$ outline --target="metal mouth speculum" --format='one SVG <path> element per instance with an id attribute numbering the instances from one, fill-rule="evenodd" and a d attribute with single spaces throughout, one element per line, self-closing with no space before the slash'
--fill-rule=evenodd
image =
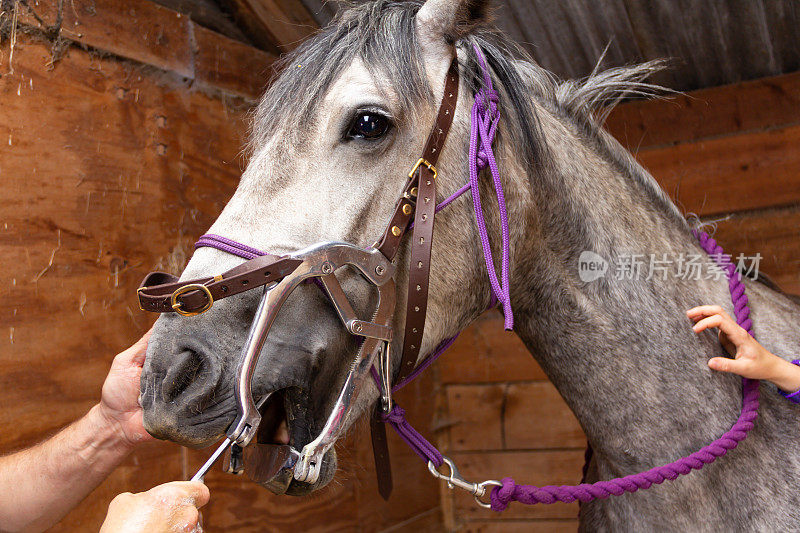
<path id="1" fill-rule="evenodd" d="M 302 261 L 294 271 L 275 284 L 266 286 L 255 315 L 237 367 L 234 391 L 237 402 L 237 417 L 227 430 L 227 438 L 195 477 L 200 478 L 227 447 L 231 448 L 228 471 L 241 472 L 241 464 L 247 464 L 248 445 L 256 434 L 262 417 L 252 395 L 252 378 L 259 356 L 276 316 L 290 294 L 304 281 L 311 278 L 318 278 L 335 308 L 344 326 L 350 333 L 364 338 L 357 354 L 351 364 L 343 385 L 323 428 L 317 437 L 298 451 L 286 445 L 271 446 L 271 457 L 260 462 L 259 472 L 252 473 L 262 483 L 269 484 L 271 478 L 285 478 L 289 474 L 297 481 L 313 483 L 318 479 L 324 455 L 343 433 L 348 414 L 369 376 L 371 367 L 376 363 L 383 382 L 389 383 L 389 348 L 392 338 L 392 321 L 395 305 L 394 265 L 376 248 L 360 248 L 350 244 L 333 242 L 316 245 L 289 256 Z M 378 304 L 371 321 L 358 319 L 334 272 L 342 266 L 351 266 L 378 290 Z M 384 405 L 392 399 L 383 397 Z"/>

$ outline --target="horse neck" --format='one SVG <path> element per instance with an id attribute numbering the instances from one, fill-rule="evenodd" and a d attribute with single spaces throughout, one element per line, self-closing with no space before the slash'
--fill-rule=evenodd
<path id="1" fill-rule="evenodd" d="M 543 113 L 542 126 L 552 159 L 538 172 L 510 177 L 519 192 L 526 187 L 534 195 L 528 203 L 513 205 L 512 214 L 524 220 L 523 224 L 512 222 L 516 230 L 511 284 L 516 330 L 578 418 L 597 453 L 621 471 L 634 470 L 660 460 L 669 460 L 677 449 L 689 451 L 725 430 L 735 417 L 740 384 L 729 376 L 713 375 L 705 362 L 721 350 L 714 335 L 695 336 L 684 310 L 702 303 L 730 304 L 725 281 L 694 281 L 679 279 L 671 271 L 663 281 L 658 275 L 646 280 L 646 271 L 633 280 L 617 280 L 613 258 L 641 254 L 648 262 L 651 253 L 673 257 L 702 254 L 688 228 L 669 201 L 661 197 L 658 189 L 649 187 L 646 177 L 632 175 L 640 170 L 627 153 L 607 139 L 586 143 L 574 126 Z M 578 260 L 582 251 L 592 251 L 610 261 L 607 275 L 593 282 L 582 282 L 578 274 Z"/>

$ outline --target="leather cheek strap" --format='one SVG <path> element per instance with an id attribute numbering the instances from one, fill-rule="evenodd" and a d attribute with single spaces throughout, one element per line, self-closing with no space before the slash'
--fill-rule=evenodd
<path id="1" fill-rule="evenodd" d="M 407 230 L 412 214 L 415 218 L 412 238 L 406 317 L 402 357 L 399 371 L 394 383 L 398 383 L 414 370 L 420 351 L 426 315 L 431 252 L 436 202 L 436 175 L 435 166 L 451 127 L 457 102 L 459 81 L 457 60 L 454 56 L 446 75 L 444 92 L 434 125 L 426 142 L 422 158 L 418 161 L 405 186 L 402 195 L 395 205 L 390 222 L 376 246 L 389 260 L 394 260 L 402 239 Z M 380 401 L 375 406 L 371 419 L 372 441 L 379 493 L 387 500 L 392 490 L 392 479 L 385 425 L 382 419 L 383 411 Z"/>
<path id="2" fill-rule="evenodd" d="M 406 378 L 416 367 L 422 343 L 426 317 L 435 214 L 436 210 L 436 172 L 435 167 L 453 121 L 458 95 L 458 68 L 456 59 L 454 58 L 447 73 L 442 102 L 439 109 L 434 127 L 427 141 L 422 159 L 423 163 L 418 165 L 416 184 L 418 189 L 416 201 L 414 225 L 411 240 L 411 257 L 409 271 L 405 328 L 401 364 L 395 382 L 399 382 Z"/>

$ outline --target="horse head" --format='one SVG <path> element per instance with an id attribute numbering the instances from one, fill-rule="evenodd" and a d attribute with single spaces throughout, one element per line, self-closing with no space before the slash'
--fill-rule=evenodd
<path id="1" fill-rule="evenodd" d="M 250 160 L 235 193 L 209 231 L 273 254 L 292 253 L 319 242 L 341 241 L 369 248 L 382 234 L 398 197 L 434 123 L 454 49 L 458 49 L 459 62 L 475 62 L 465 46 L 471 31 L 484 19 L 484 2 L 461 0 L 428 0 L 425 4 L 380 0 L 340 12 L 335 21 L 286 59 L 283 70 L 262 99 L 254 116 Z M 237 413 L 234 392 L 235 369 L 258 303 L 260 291 L 249 291 L 214 303 L 213 307 L 198 316 L 161 315 L 151 338 L 141 384 L 141 400 L 146 428 L 154 435 L 193 447 L 204 447 L 222 437 Z M 331 303 L 317 287 L 307 284 L 294 290 L 280 310 L 262 350 L 251 382 L 254 398 L 273 393 L 263 411 L 262 429 L 271 432 L 273 441 L 300 449 L 321 432 L 361 341 L 344 329 Z M 444 339 L 456 333 L 488 306 L 489 292 L 469 203 L 461 200 L 437 216 L 432 255 L 426 326 L 420 352 L 424 355 Z M 437 189 L 445 196 L 466 183 L 472 78 L 464 77 L 450 133 L 438 161 Z M 209 247 L 196 250 L 181 279 L 218 275 L 240 263 L 241 259 Z M 346 266 L 335 273 L 357 315 L 367 318 L 376 305 L 376 290 Z M 396 332 L 404 325 L 410 244 L 405 239 L 396 258 L 397 310 L 392 320 Z M 324 457 L 318 479 L 312 483 L 293 481 L 281 490 L 300 495 L 328 484 L 335 472 L 335 452 L 332 448 Z M 370 383 L 346 417 L 348 426 L 378 398 L 377 388 Z M 402 336 L 395 334 L 391 354 L 401 354 Z"/>

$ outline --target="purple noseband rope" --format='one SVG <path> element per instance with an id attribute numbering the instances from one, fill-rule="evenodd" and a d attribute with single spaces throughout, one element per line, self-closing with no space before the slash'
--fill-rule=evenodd
<path id="1" fill-rule="evenodd" d="M 510 477 L 502 480 L 502 485 L 491 492 L 491 508 L 499 512 L 505 510 L 510 502 L 517 501 L 527 504 L 564 502 L 569 503 L 577 500 L 584 502 L 648 488 L 653 484 L 660 484 L 666 479 L 673 480 L 716 460 L 738 445 L 753 427 L 759 403 L 759 381 L 743 378 L 742 391 L 742 412 L 732 428 L 710 444 L 691 454 L 666 465 L 656 467 L 644 472 L 610 480 L 574 486 L 547 486 L 517 485 Z M 752 336 L 752 325 L 745 288 L 740 275 L 716 241 L 704 232 L 695 229 L 694 234 L 702 247 L 717 264 L 726 271 L 737 323 Z"/>
<path id="2" fill-rule="evenodd" d="M 268 254 L 259 250 L 218 235 L 212 234 L 205 234 L 200 237 L 193 247 L 196 249 L 203 247 L 211 247 L 248 260 Z"/>

